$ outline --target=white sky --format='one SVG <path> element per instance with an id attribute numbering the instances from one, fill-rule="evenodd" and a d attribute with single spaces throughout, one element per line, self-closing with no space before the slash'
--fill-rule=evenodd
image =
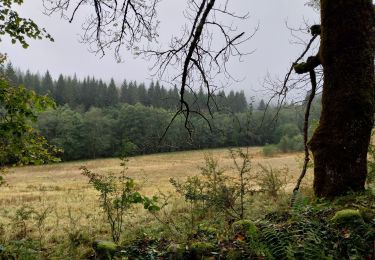
<path id="1" fill-rule="evenodd" d="M 64 75 L 77 75 L 79 79 L 89 75 L 107 81 L 111 78 L 120 83 L 124 79 L 148 82 L 150 78 L 149 63 L 139 58 L 135 59 L 130 55 L 125 55 L 125 63 L 116 63 L 112 52 L 107 52 L 107 56 L 101 58 L 87 51 L 88 46 L 78 42 L 81 31 L 81 23 L 77 20 L 73 25 L 62 19 L 57 15 L 50 17 L 43 15 L 41 0 L 25 0 L 25 4 L 20 9 L 21 15 L 34 19 L 41 27 L 45 27 L 54 38 L 56 42 L 50 42 L 46 40 L 38 41 L 29 41 L 30 46 L 26 51 L 19 45 L 11 45 L 9 38 L 4 38 L 0 44 L 0 52 L 7 53 L 14 66 L 43 74 L 48 69 L 55 79 L 60 73 Z M 246 43 L 245 50 L 249 51 L 256 50 L 254 54 L 246 57 L 244 62 L 232 62 L 232 69 L 236 77 L 244 80 L 233 85 L 230 89 L 239 90 L 244 90 L 248 97 L 253 96 L 262 96 L 260 84 L 267 73 L 283 76 L 288 69 L 291 61 L 295 59 L 302 50 L 303 46 L 293 45 L 289 42 L 292 38 L 285 22 L 294 27 L 299 27 L 306 19 L 311 25 L 319 22 L 319 13 L 304 5 L 305 1 L 297 0 L 229 0 L 230 5 L 237 13 L 244 12 L 250 12 L 250 19 L 239 24 L 239 28 L 250 33 L 259 22 L 260 27 L 253 39 Z M 160 33 L 160 43 L 167 43 L 172 35 L 179 35 L 179 29 L 185 22 L 182 11 L 186 4 L 186 0 L 163 0 L 159 7 Z M 84 15 L 81 11 L 78 15 Z"/>

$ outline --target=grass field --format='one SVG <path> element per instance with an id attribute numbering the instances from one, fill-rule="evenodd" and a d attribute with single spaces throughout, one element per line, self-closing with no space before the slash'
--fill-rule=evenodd
<path id="1" fill-rule="evenodd" d="M 81 175 L 80 167 L 85 166 L 92 171 L 99 173 L 105 173 L 109 172 L 118 173 L 122 168 L 119 159 L 98 159 L 96 160 L 71 162 L 49 165 L 20 167 L 9 170 L 5 177 L 7 184 L 0 188 L 0 223 L 5 223 L 3 232 L 8 240 L 15 235 L 13 229 L 17 210 L 23 207 L 31 207 L 40 211 L 47 210 L 48 214 L 43 229 L 44 240 L 51 244 L 61 239 L 68 232 L 72 233 L 76 229 L 85 229 L 89 233 L 108 235 L 108 229 L 104 225 L 103 214 L 98 214 L 100 210 L 97 200 L 97 193 L 87 182 L 87 178 Z M 204 155 L 210 152 L 218 161 L 220 166 L 231 172 L 233 165 L 232 160 L 227 149 L 217 149 L 213 150 L 180 152 L 133 157 L 129 160 L 127 174 L 141 184 L 142 191 L 148 195 L 152 195 L 161 191 L 165 193 L 174 190 L 169 181 L 170 177 L 181 179 L 200 173 L 199 167 L 204 165 Z M 252 170 L 256 172 L 259 168 L 258 164 L 270 165 L 274 168 L 288 167 L 290 176 L 290 183 L 287 188 L 291 191 L 295 179 L 299 176 L 302 158 L 302 154 L 281 154 L 277 156 L 268 158 L 263 158 L 261 148 L 249 148 L 252 159 Z M 30 234 L 37 236 L 36 228 L 30 228 Z M 134 217 L 138 222 L 147 221 Z M 306 182 L 310 182 L 309 175 Z"/>
<path id="2" fill-rule="evenodd" d="M 120 159 L 99 159 L 95 160 L 71 162 L 40 166 L 30 166 L 14 168 L 10 170 L 6 176 L 7 186 L 0 188 L 0 203 L 1 207 L 15 205 L 25 202 L 32 202 L 41 200 L 54 205 L 63 198 L 75 197 L 77 193 L 83 196 L 90 195 L 91 191 L 87 183 L 87 178 L 81 175 L 80 167 L 85 166 L 89 169 L 95 172 L 102 173 L 112 172 L 117 173 L 121 171 Z M 169 153 L 133 157 L 129 159 L 128 168 L 128 175 L 141 183 L 144 191 L 148 194 L 152 194 L 160 190 L 164 192 L 169 191 L 172 187 L 169 183 L 169 178 L 185 178 L 199 173 L 199 167 L 204 165 L 204 154 L 211 154 L 219 161 L 219 165 L 230 172 L 233 165 L 232 160 L 227 149 L 215 149 L 213 150 L 193 151 Z M 254 172 L 259 169 L 258 164 L 269 165 L 275 168 L 280 168 L 286 166 L 289 170 L 290 175 L 293 181 L 299 174 L 302 158 L 302 154 L 293 153 L 289 154 L 281 154 L 277 156 L 266 158 L 262 156 L 261 148 L 249 148 L 252 159 L 252 168 Z"/>

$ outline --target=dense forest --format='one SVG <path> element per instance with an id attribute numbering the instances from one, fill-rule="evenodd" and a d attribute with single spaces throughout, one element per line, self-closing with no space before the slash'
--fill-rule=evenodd
<path id="1" fill-rule="evenodd" d="M 93 77 L 86 77 L 82 82 L 75 77 L 65 77 L 61 74 L 55 82 L 48 71 L 42 76 L 26 71 L 25 73 L 13 68 L 12 64 L 8 63 L 3 72 L 10 81 L 16 86 L 23 84 L 26 88 L 34 90 L 38 95 L 48 95 L 54 99 L 57 105 L 69 105 L 70 107 L 86 111 L 92 107 L 97 107 L 101 108 L 105 107 L 114 106 L 120 103 L 126 103 L 131 105 L 140 104 L 157 108 L 162 108 L 170 110 L 174 110 L 179 104 L 179 90 L 175 87 L 171 89 L 167 89 L 158 82 L 151 82 L 147 88 L 145 83 L 138 83 L 135 81 L 124 81 L 119 88 L 112 79 L 108 85 L 102 80 L 98 80 Z M 233 112 L 245 112 L 248 107 L 244 91 L 238 92 L 231 91 L 227 96 L 222 89 L 216 93 L 215 97 L 216 107 Z M 192 109 L 203 111 L 207 108 L 207 95 L 202 89 L 197 93 L 187 92 L 187 100 L 193 104 Z"/>
<path id="2" fill-rule="evenodd" d="M 278 144 L 281 151 L 288 151 L 303 150 L 303 117 L 304 103 L 296 105 L 292 104 L 281 108 L 271 107 L 265 112 L 265 104 L 263 100 L 256 106 L 247 102 L 243 91 L 239 92 L 231 91 L 228 96 L 221 90 L 215 98 L 217 107 L 211 117 L 205 109 L 206 105 L 207 95 L 203 90 L 196 94 L 189 92 L 189 96 L 199 111 L 206 115 L 205 119 L 199 115 L 192 117 L 192 122 L 194 129 L 191 137 L 184 125 L 184 118 L 177 118 L 168 131 L 165 138 L 161 139 L 177 108 L 179 100 L 177 88 L 167 89 L 156 82 L 147 87 L 142 83 L 124 81 L 119 89 L 112 79 L 108 86 L 104 81 L 88 77 L 82 81 L 75 78 L 60 76 L 57 81 L 53 80 L 48 70 L 43 77 L 28 71 L 24 73 L 15 69 L 10 62 L 5 68 L 4 72 L 14 85 L 21 84 L 39 94 L 52 96 L 58 106 L 57 109 L 45 112 L 40 115 L 36 127 L 49 142 L 63 150 L 61 157 L 65 160 L 92 159 L 96 158 L 155 153 L 196 149 L 241 146 L 259 146 L 269 144 Z M 311 121 L 318 120 L 320 109 L 318 100 L 312 111 Z"/>

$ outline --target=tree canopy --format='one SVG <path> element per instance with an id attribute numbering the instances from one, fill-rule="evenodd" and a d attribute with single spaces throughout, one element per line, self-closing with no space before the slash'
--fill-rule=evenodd
<path id="1" fill-rule="evenodd" d="M 13 44 L 18 42 L 25 48 L 29 47 L 28 39 L 41 39 L 46 38 L 53 41 L 52 36 L 46 32 L 45 28 L 40 28 L 34 21 L 28 18 L 24 18 L 19 16 L 18 12 L 14 9 L 14 5 L 21 5 L 23 2 L 23 0 L 0 0 L 0 41 L 2 40 L 1 38 L 6 35 L 10 38 Z"/>

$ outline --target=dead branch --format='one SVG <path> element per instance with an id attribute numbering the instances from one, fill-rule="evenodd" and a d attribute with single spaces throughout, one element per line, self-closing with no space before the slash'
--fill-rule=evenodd
<path id="1" fill-rule="evenodd" d="M 293 197 L 295 197 L 296 193 L 299 191 L 301 183 L 306 174 L 309 161 L 310 161 L 308 145 L 308 135 L 309 119 L 311 106 L 314 99 L 316 93 L 317 85 L 316 75 L 314 69 L 311 69 L 309 73 L 310 74 L 311 86 L 311 91 L 306 107 L 304 119 L 304 155 L 305 153 L 304 163 L 301 174 L 300 175 L 298 179 L 295 187 L 293 191 Z M 294 199 L 291 200 L 294 201 Z"/>

